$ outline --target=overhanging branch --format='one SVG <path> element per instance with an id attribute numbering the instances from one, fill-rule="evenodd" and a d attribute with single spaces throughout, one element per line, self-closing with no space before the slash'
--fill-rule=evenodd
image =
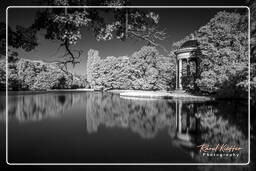
<path id="1" fill-rule="evenodd" d="M 129 31 L 130 34 L 136 37 L 148 42 L 149 43 L 154 46 L 159 47 L 164 50 L 168 55 L 169 53 L 169 52 L 164 46 L 160 44 L 155 42 L 154 40 L 150 39 L 150 35 L 149 34 L 147 35 L 140 34 L 135 32 L 136 31 Z M 162 41 L 164 39 L 163 37 Z"/>

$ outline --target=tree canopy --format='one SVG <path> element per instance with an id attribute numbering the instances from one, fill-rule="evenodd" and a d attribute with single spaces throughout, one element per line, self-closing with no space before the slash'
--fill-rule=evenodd
<path id="1" fill-rule="evenodd" d="M 86 87 L 87 85 L 86 79 L 81 76 L 74 75 L 62 69 L 65 67 L 61 64 L 55 63 L 46 63 L 42 61 L 37 61 L 26 59 L 20 58 L 22 59 L 16 59 L 15 61 L 9 62 L 8 77 L 8 86 L 9 90 L 39 90 L 58 89 L 77 88 L 82 87 Z M 2 84 L 2 78 L 0 84 L 3 89 L 5 88 L 5 84 Z M 0 64 L 6 65 L 3 59 Z M 12 54 L 12 57 L 16 55 L 18 54 Z"/>
<path id="2" fill-rule="evenodd" d="M 44 8 L 38 10 L 33 24 L 28 27 L 17 26 L 15 32 L 10 28 L 8 29 L 9 33 L 8 35 L 9 45 L 18 48 L 22 48 L 29 51 L 35 48 L 38 44 L 36 33 L 40 30 L 46 30 L 44 35 L 46 39 L 56 40 L 60 41 L 60 47 L 65 49 L 62 60 L 58 61 L 66 66 L 70 63 L 74 65 L 80 62 L 79 59 L 83 52 L 81 49 L 77 49 L 75 45 L 84 35 L 83 28 L 92 32 L 98 41 L 104 40 L 104 41 L 116 38 L 123 41 L 129 38 L 137 38 L 142 40 L 151 45 L 163 47 L 156 41 L 165 39 L 166 33 L 158 29 L 159 15 L 151 11 L 149 13 L 142 9 L 134 9 L 119 7 L 121 8 L 108 8 L 104 9 L 86 8 L 70 8 L 67 6 L 86 5 L 90 5 L 91 2 L 76 0 L 55 0 L 53 1 L 41 2 L 53 6 L 57 5 L 64 7 L 52 8 Z M 101 2 L 95 2 L 99 5 L 114 6 L 112 5 L 123 6 L 129 4 L 127 0 L 122 1 L 118 0 L 108 0 Z M 111 21 L 107 21 L 104 13 L 111 14 L 113 19 Z"/>
<path id="3" fill-rule="evenodd" d="M 200 91 L 210 93 L 218 93 L 219 95 L 226 96 L 238 95 L 237 92 L 242 89 L 239 86 L 241 82 L 248 79 L 248 25 L 246 21 L 241 21 L 245 19 L 242 14 L 231 12 L 227 12 L 223 11 L 216 14 L 207 24 L 203 26 L 198 30 L 173 45 L 174 49 L 178 47 L 186 41 L 192 37 L 198 41 L 200 45 L 199 44 L 200 53 L 194 52 L 196 53 L 192 55 L 196 55 L 200 62 L 200 77 L 196 81 L 197 86 L 199 87 Z"/>
<path id="4" fill-rule="evenodd" d="M 89 83 L 92 88 L 99 87 L 106 89 L 128 89 L 159 90 L 166 90 L 174 87 L 175 82 L 174 80 L 175 68 L 175 64 L 173 63 L 171 58 L 160 55 L 158 50 L 154 47 L 150 46 L 144 46 L 138 51 L 129 56 L 114 57 L 112 56 L 101 59 L 99 56 L 99 52 L 95 50 L 90 49 L 88 53 L 87 70 L 87 79 Z"/>

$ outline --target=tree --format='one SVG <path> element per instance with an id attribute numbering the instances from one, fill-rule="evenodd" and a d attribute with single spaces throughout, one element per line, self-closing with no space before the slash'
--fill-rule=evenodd
<path id="1" fill-rule="evenodd" d="M 251 25 L 250 32 L 250 76 L 250 93 L 251 97 L 250 102 L 250 108 L 251 113 L 256 113 L 254 112 L 256 109 L 256 76 L 256 1 L 254 0 L 247 0 L 247 4 L 250 8 L 250 15 L 251 13 L 250 20 L 250 27 Z M 252 150 L 255 150 L 255 143 L 256 143 L 255 139 L 255 135 L 256 119 L 255 115 L 251 114 L 251 137 L 250 137 L 252 141 Z M 255 162 L 252 162 L 251 166 L 253 166 L 250 168 L 256 168 Z M 255 155 L 252 155 L 252 161 L 255 161 Z M 248 85 L 248 81 L 247 83 L 245 80 L 243 85 L 247 85 L 246 88 Z"/>
<path id="2" fill-rule="evenodd" d="M 0 58 L 4 57 L 6 53 L 6 24 L 2 22 L 0 22 Z"/>
<path id="3" fill-rule="evenodd" d="M 37 76 L 35 80 L 36 80 L 31 89 L 40 90 L 56 89 L 60 88 L 61 89 L 67 88 L 71 88 L 71 78 L 62 71 L 60 70 L 58 70 L 54 69 L 56 70 L 51 70 L 47 72 L 40 72 Z"/>
<path id="4" fill-rule="evenodd" d="M 6 64 L 5 60 L 0 60 L 0 90 L 5 90 L 6 86 Z"/>
<path id="5" fill-rule="evenodd" d="M 250 26 L 250 72 L 251 70 L 250 77 L 251 75 L 250 80 L 251 86 L 250 84 L 251 91 L 250 89 L 251 97 L 251 106 L 255 106 L 256 104 L 256 1 L 254 0 L 247 0 L 248 5 L 250 8 L 250 15 L 251 13 L 250 20 L 251 18 L 250 24 L 251 28 Z M 244 81 L 244 84 L 241 85 L 248 85 L 248 82 Z M 246 86 L 245 86 L 246 88 L 248 87 Z"/>
<path id="6" fill-rule="evenodd" d="M 88 83 L 85 76 L 77 75 L 73 75 L 74 77 L 73 76 L 73 81 L 71 87 L 72 88 L 86 88 L 84 87 L 88 88 Z M 60 80 L 60 85 L 62 84 Z M 62 79 L 62 81 L 66 81 L 64 80 Z"/>
<path id="7" fill-rule="evenodd" d="M 156 40 L 163 40 L 166 34 L 162 31 L 158 31 L 159 16 L 153 12 L 148 13 L 141 9 L 128 9 L 124 8 L 106 9 L 71 8 L 62 7 L 64 8 L 47 8 L 38 10 L 33 24 L 28 27 L 16 26 L 15 32 L 12 28 L 8 27 L 8 45 L 17 48 L 22 48 L 27 51 L 31 51 L 38 46 L 37 33 L 40 30 L 45 30 L 45 38 L 48 39 L 60 41 L 60 47 L 65 49 L 62 60 L 56 62 L 64 64 L 66 72 L 67 70 L 67 65 L 72 63 L 73 67 L 81 61 L 79 59 L 83 52 L 81 49 L 76 49 L 76 43 L 83 37 L 82 28 L 86 28 L 94 33 L 95 36 L 98 41 L 103 40 L 109 40 L 115 37 L 123 41 L 129 38 L 138 38 L 146 42 L 150 45 L 162 47 Z M 125 6 L 130 3 L 126 0 L 107 0 L 103 2 L 97 1 L 90 2 L 81 0 L 57 0 L 51 1 L 41 0 L 42 5 L 58 6 L 95 5 L 104 5 L 111 6 L 116 5 L 121 6 Z M 1 55 L 5 55 L 5 24 L 1 22 L 0 29 L 1 45 L 0 47 Z M 106 23 L 104 14 L 100 13 L 109 13 L 113 14 L 113 21 Z M 30 89 L 34 82 L 34 80 L 30 83 L 26 80 L 22 88 L 27 84 Z M 28 71 L 32 79 L 36 74 L 33 70 Z"/>
<path id="8" fill-rule="evenodd" d="M 230 95 L 235 95 L 235 91 L 237 90 L 237 84 L 246 78 L 244 71 L 247 70 L 248 60 L 248 30 L 240 27 L 240 20 L 242 16 L 237 13 L 229 13 L 224 11 L 218 13 L 211 19 L 209 23 L 199 29 L 196 33 L 197 40 L 199 41 L 202 55 L 200 57 L 201 78 L 197 80 L 197 84 L 201 90 L 205 90 L 209 92 L 218 92 L 223 93 L 229 91 Z M 230 89 L 230 86 L 234 88 Z M 233 92 L 229 90 L 234 90 Z"/>
<path id="9" fill-rule="evenodd" d="M 21 89 L 22 85 L 22 83 L 19 77 L 17 67 L 17 63 L 19 62 L 20 58 L 18 57 L 18 53 L 10 51 L 8 54 L 8 89 L 11 90 L 17 90 Z"/>
<path id="10" fill-rule="evenodd" d="M 93 88 L 116 89 L 128 89 L 130 88 L 130 84 L 129 75 L 130 74 L 129 69 L 129 58 L 125 56 L 121 57 L 116 57 L 110 56 L 103 59 L 98 60 L 96 63 L 95 62 L 92 68 L 92 78 L 91 85 Z"/>
<path id="11" fill-rule="evenodd" d="M 21 59 L 17 64 L 17 74 L 22 82 L 22 89 L 30 89 L 32 88 L 34 83 L 35 83 L 35 79 L 37 75 L 41 72 L 42 65 L 34 65 L 33 61 L 29 60 Z"/>
<path id="12" fill-rule="evenodd" d="M 159 53 L 156 47 L 148 46 L 144 46 L 138 51 L 133 54 L 129 57 L 127 56 L 115 57 L 111 56 L 104 59 L 100 59 L 97 51 L 93 50 L 89 50 L 88 54 L 90 54 L 88 58 L 87 67 L 87 78 L 92 88 L 117 89 L 133 89 L 156 90 L 167 90 L 170 86 L 174 88 L 174 69 L 175 67 L 170 58 L 159 55 Z"/>
<path id="13" fill-rule="evenodd" d="M 256 4 L 255 0 L 247 0 L 247 3 L 250 8 L 250 15 L 251 13 L 250 20 L 251 18 L 250 25 L 251 28 L 250 29 L 251 38 L 250 40 L 251 52 L 251 63 L 256 63 L 256 18 L 255 20 L 256 16 Z"/>
<path id="14" fill-rule="evenodd" d="M 165 90 L 174 90 L 176 85 L 175 84 L 175 75 L 176 71 L 175 66 L 175 62 L 173 61 L 174 57 L 168 57 L 160 56 L 157 58 L 157 62 L 156 67 L 159 73 L 157 77 L 157 80 L 155 84 L 156 89 Z"/>
<path id="15" fill-rule="evenodd" d="M 155 40 L 163 40 L 166 34 L 162 31 L 158 31 L 157 27 L 159 20 L 159 16 L 153 12 L 147 13 L 141 9 L 128 9 L 124 8 L 106 9 L 75 8 L 74 8 L 48 8 L 38 11 L 34 23 L 28 28 L 20 28 L 21 33 L 26 29 L 30 34 L 34 47 L 38 44 L 34 36 L 37 31 L 42 29 L 46 30 L 45 38 L 58 40 L 61 42 L 59 46 L 64 48 L 65 52 L 63 55 L 63 60 L 59 61 L 66 66 L 70 63 L 74 65 L 79 63 L 79 59 L 82 54 L 82 50 L 76 49 L 74 45 L 82 38 L 82 28 L 86 28 L 94 33 L 95 36 L 98 41 L 103 40 L 109 40 L 115 37 L 120 40 L 124 40 L 128 38 L 138 38 L 143 40 L 151 45 L 163 47 Z M 59 5 L 63 6 L 74 5 L 87 5 L 88 2 L 77 0 L 73 1 L 69 0 L 56 0 L 54 1 L 48 1 L 48 5 Z M 103 1 L 102 5 L 110 5 L 116 4 L 124 6 L 128 4 L 128 1 L 116 1 Z M 114 21 L 106 23 L 104 15 L 100 13 L 105 13 L 107 12 L 113 14 Z"/>
<path id="16" fill-rule="evenodd" d="M 132 74 L 133 88 L 136 89 L 153 89 L 155 83 L 157 78 L 158 72 L 157 68 L 156 70 L 157 56 L 159 56 L 159 52 L 157 51 L 155 47 L 142 47 L 142 49 L 140 51 L 136 52 L 131 56 L 130 61 L 132 69 L 131 70 Z"/>
<path id="17" fill-rule="evenodd" d="M 193 37 L 199 42 L 200 53 L 196 52 L 192 55 L 196 55 L 199 59 L 200 65 L 200 77 L 195 81 L 201 92 L 213 93 L 224 96 L 237 96 L 237 98 L 240 93 L 244 98 L 246 96 L 245 89 L 241 88 L 239 85 L 240 82 L 247 79 L 248 72 L 248 25 L 246 21 L 240 22 L 245 16 L 238 13 L 232 13 L 223 11 L 217 13 L 207 24 L 196 31 L 182 40 L 174 44 L 174 48 L 178 47 L 187 40 Z"/>
<path id="18" fill-rule="evenodd" d="M 171 58 L 164 57 L 160 55 L 158 50 L 154 47 L 150 46 L 143 46 L 139 51 L 134 53 L 130 58 L 131 72 L 132 88 L 135 89 L 143 89 L 154 90 L 165 89 L 165 91 L 168 87 L 172 87 L 171 84 L 174 84 L 173 80 L 174 76 L 175 68 Z"/>
<path id="19" fill-rule="evenodd" d="M 72 75 L 72 73 L 63 70 L 63 65 L 56 63 L 46 63 L 42 61 L 36 61 L 25 59 L 19 59 L 15 62 L 9 62 L 8 82 L 8 86 L 9 90 L 39 90 L 56 89 L 77 88 L 82 87 L 86 87 L 86 83 L 85 79 L 81 76 Z M 13 59 L 10 56 L 9 59 Z"/>
<path id="20" fill-rule="evenodd" d="M 92 75 L 93 69 L 95 64 L 99 62 L 100 58 L 99 56 L 99 52 L 95 50 L 91 49 L 88 52 L 87 67 L 87 73 L 86 71 L 87 77 L 87 82 L 88 80 L 89 84 L 93 84 L 93 79 Z"/>

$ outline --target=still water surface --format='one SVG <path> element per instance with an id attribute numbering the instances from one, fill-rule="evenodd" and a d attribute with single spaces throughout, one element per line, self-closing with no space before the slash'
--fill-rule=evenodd
<path id="1" fill-rule="evenodd" d="M 174 163 L 215 162 L 247 162 L 248 150 L 248 129 L 248 116 L 247 103 L 243 101 L 192 102 L 175 100 L 125 99 L 116 94 L 97 92 L 47 92 L 42 93 L 36 92 L 11 92 L 9 95 L 9 105 L 8 162 L 13 163 L 62 163 L 66 162 L 73 163 L 165 163 Z M 239 157 L 209 157 L 203 155 L 196 146 L 203 144 L 203 143 L 211 145 L 224 144 L 240 146 L 243 150 L 239 151 Z M 1 106 L 1 112 L 4 113 L 5 109 Z"/>

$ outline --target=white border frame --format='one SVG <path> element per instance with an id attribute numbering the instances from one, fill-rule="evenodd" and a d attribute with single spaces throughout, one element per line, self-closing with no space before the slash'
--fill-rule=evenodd
<path id="1" fill-rule="evenodd" d="M 241 165 L 246 166 L 244 165 L 249 165 L 250 161 L 250 8 L 247 6 L 8 6 L 6 9 L 6 163 L 9 165 Z M 8 10 L 11 8 L 100 8 L 152 8 L 150 9 L 159 8 L 170 8 L 168 9 L 175 8 L 217 8 L 225 10 L 225 9 L 240 8 L 247 8 L 248 12 L 248 59 L 249 57 L 248 64 L 248 77 L 249 75 L 248 82 L 249 86 L 248 87 L 248 138 L 248 162 L 246 163 L 9 163 L 8 160 Z"/>

